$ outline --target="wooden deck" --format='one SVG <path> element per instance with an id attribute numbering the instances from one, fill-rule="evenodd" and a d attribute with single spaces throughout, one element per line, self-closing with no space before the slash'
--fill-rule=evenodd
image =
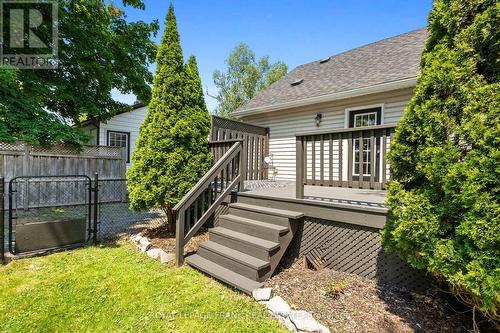
<path id="1" fill-rule="evenodd" d="M 358 205 L 372 207 L 385 207 L 384 203 L 386 198 L 386 190 L 376 190 L 336 187 L 314 186 L 306 185 L 304 191 L 304 201 L 312 201 L 325 203 Z M 295 183 L 284 181 L 245 181 L 245 191 L 257 195 L 276 198 L 291 199 L 295 199 Z"/>

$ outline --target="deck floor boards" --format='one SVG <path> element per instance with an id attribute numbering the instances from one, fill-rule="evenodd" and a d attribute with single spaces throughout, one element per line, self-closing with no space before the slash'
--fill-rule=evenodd
<path id="1" fill-rule="evenodd" d="M 304 199 L 317 201 L 338 203 L 355 204 L 359 204 L 364 205 L 368 204 L 385 207 L 384 203 L 386 198 L 386 190 L 376 190 L 349 188 L 317 186 L 306 185 L 304 189 Z M 257 195 L 281 198 L 295 198 L 295 183 L 287 181 L 247 181 L 245 184 L 245 190 Z"/>

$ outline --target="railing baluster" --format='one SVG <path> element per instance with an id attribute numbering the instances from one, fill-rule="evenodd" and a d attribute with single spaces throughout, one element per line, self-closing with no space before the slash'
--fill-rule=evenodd
<path id="1" fill-rule="evenodd" d="M 383 132 L 381 139 L 381 151 L 382 167 L 382 171 L 381 169 L 382 175 L 381 176 L 382 182 L 381 180 L 382 185 L 382 189 L 386 189 L 386 167 L 387 169 L 386 162 L 386 150 L 387 140 L 386 131 L 385 129 L 381 132 Z"/>
<path id="2" fill-rule="evenodd" d="M 296 199 L 304 199 L 304 178 L 307 176 L 303 175 L 308 173 L 305 167 L 304 162 L 307 158 L 304 153 L 305 153 L 305 146 L 307 146 L 307 139 L 304 137 L 296 137 L 296 195 Z"/>
<path id="3" fill-rule="evenodd" d="M 371 144 L 370 151 L 370 189 L 374 189 L 374 176 L 376 172 L 377 168 L 375 164 L 376 159 L 375 158 L 376 154 L 375 147 L 376 147 L 375 142 L 374 130 L 370 130 L 370 146 Z"/>
<path id="4" fill-rule="evenodd" d="M 348 186 L 350 188 L 352 188 L 353 184 L 352 185 L 353 171 L 353 154 L 354 156 L 353 140 L 354 140 L 352 132 L 349 132 L 348 137 Z"/>
<path id="5" fill-rule="evenodd" d="M 364 154 L 363 146 L 364 142 L 363 137 L 363 133 L 361 132 L 357 135 L 359 135 L 359 171 L 358 186 L 359 188 L 363 188 L 364 180 Z"/>
<path id="6" fill-rule="evenodd" d="M 333 152 L 333 140 L 334 136 L 333 134 L 329 134 L 329 140 L 328 144 L 329 152 L 329 186 L 333 186 L 333 181 L 334 183 L 333 176 L 333 159 L 334 161 Z"/>
<path id="7" fill-rule="evenodd" d="M 339 174 L 338 178 L 339 182 L 339 186 L 344 186 L 343 183 L 343 134 L 341 133 L 339 133 L 339 145 L 338 152 L 339 156 L 338 161 L 338 170 Z"/>
<path id="8" fill-rule="evenodd" d="M 324 182 L 324 136 L 322 135 L 318 138 L 320 138 L 320 184 L 321 186 L 325 185 Z"/>
<path id="9" fill-rule="evenodd" d="M 315 136 L 312 136 L 312 174 L 312 185 L 316 185 L 315 178 L 316 180 L 316 162 L 315 151 L 316 145 Z"/>

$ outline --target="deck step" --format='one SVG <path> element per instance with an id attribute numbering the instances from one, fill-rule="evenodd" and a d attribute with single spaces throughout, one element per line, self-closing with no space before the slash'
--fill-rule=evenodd
<path id="1" fill-rule="evenodd" d="M 196 268 L 215 278 L 228 284 L 248 294 L 251 294 L 253 290 L 258 288 L 262 286 L 262 283 L 250 279 L 221 266 L 198 255 L 198 254 L 194 254 L 189 256 L 185 259 L 187 264 Z"/>
<path id="2" fill-rule="evenodd" d="M 239 232 L 256 237 L 271 241 L 279 242 L 279 237 L 285 233 L 289 231 L 289 227 L 277 224 L 270 223 L 235 215 L 229 214 L 225 215 L 221 215 L 219 218 L 219 226 L 235 231 Z"/>
<path id="3" fill-rule="evenodd" d="M 268 261 L 275 252 L 280 249 L 280 243 L 253 236 L 232 230 L 220 226 L 215 228 L 209 229 L 209 240 L 213 242 L 257 258 L 261 260 Z"/>
<path id="4" fill-rule="evenodd" d="M 264 268 L 270 265 L 269 261 L 265 261 L 244 253 L 219 244 L 215 243 L 211 241 L 207 241 L 200 244 L 200 248 L 203 248 L 212 251 L 234 261 L 238 262 L 243 265 L 251 267 L 252 269 L 259 270 Z"/>
<path id="5" fill-rule="evenodd" d="M 254 246 L 267 251 L 271 251 L 279 248 L 280 244 L 276 242 L 266 240 L 235 231 L 226 228 L 220 227 L 216 227 L 209 230 L 209 232 L 215 234 L 228 238 L 244 243 Z"/>
<path id="6" fill-rule="evenodd" d="M 293 219 L 298 219 L 303 217 L 304 213 L 294 211 L 278 209 L 273 208 L 254 205 L 242 203 L 232 203 L 228 206 L 235 208 L 245 210 L 271 215 Z"/>

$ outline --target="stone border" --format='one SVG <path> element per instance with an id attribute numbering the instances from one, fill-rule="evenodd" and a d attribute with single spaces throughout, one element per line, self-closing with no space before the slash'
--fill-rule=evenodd
<path id="1" fill-rule="evenodd" d="M 174 253 L 168 253 L 161 249 L 153 247 L 149 239 L 143 236 L 139 233 L 130 237 L 130 239 L 137 247 L 141 252 L 146 253 L 147 256 L 155 260 L 159 260 L 163 264 L 167 264 L 175 259 Z"/>
<path id="2" fill-rule="evenodd" d="M 330 330 L 325 326 L 316 321 L 313 316 L 309 312 L 301 310 L 292 310 L 285 300 L 279 296 L 273 296 L 272 288 L 259 288 L 252 291 L 252 296 L 258 303 L 266 305 L 269 312 L 276 318 L 286 326 L 286 328 L 292 332 L 307 332 L 330 333 Z"/>

